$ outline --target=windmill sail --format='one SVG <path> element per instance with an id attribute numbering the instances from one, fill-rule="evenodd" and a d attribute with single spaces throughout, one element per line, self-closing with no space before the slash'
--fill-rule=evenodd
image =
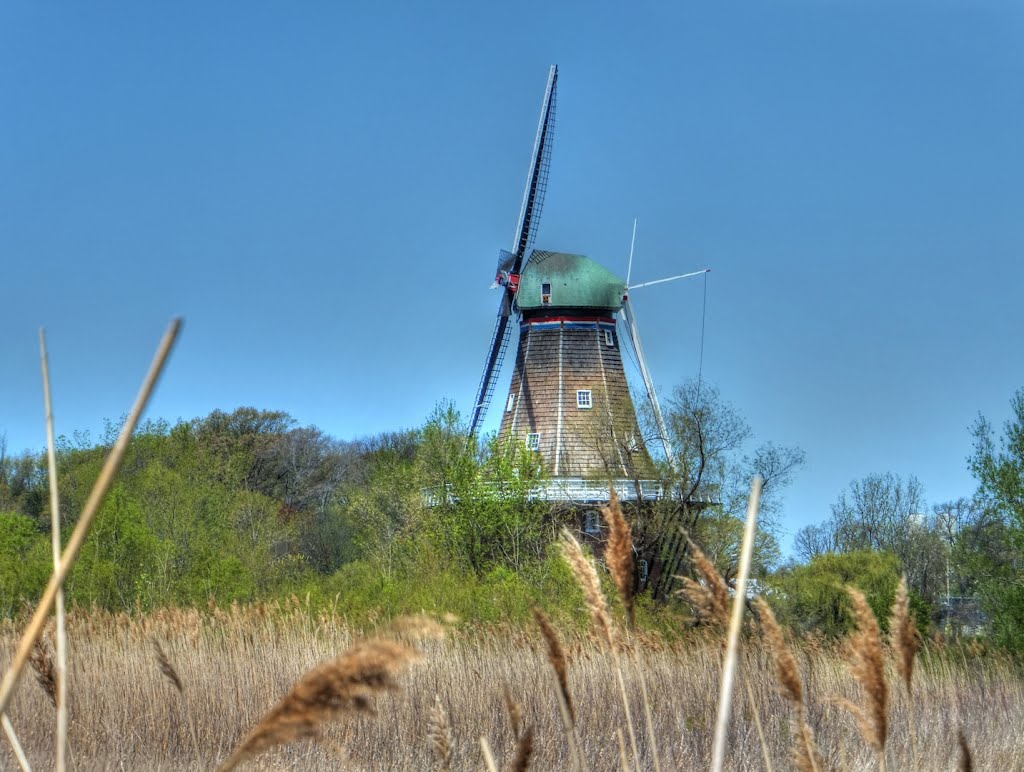
<path id="1" fill-rule="evenodd" d="M 497 281 L 503 288 L 494 330 L 478 389 L 470 426 L 470 436 L 475 436 L 484 420 L 494 389 L 511 333 L 509 322 L 513 309 L 514 296 L 525 257 L 534 242 L 545 195 L 550 167 L 553 138 L 558 70 L 554 64 L 550 69 L 529 171 L 510 261 L 507 252 L 499 260 Z"/>
<path id="2" fill-rule="evenodd" d="M 677 463 L 657 396 L 655 387 L 647 365 L 635 317 L 627 295 L 623 300 L 622 308 L 624 319 L 633 349 L 636 354 L 663 447 L 668 461 L 674 471 L 678 471 Z"/>
<path id="3" fill-rule="evenodd" d="M 550 70 L 533 152 L 527 186 L 525 190 L 514 245 L 516 260 L 516 272 L 520 269 L 524 258 L 536 237 L 536 232 L 545 195 L 550 168 L 556 107 L 556 94 L 558 73 L 557 66 L 553 65 Z"/>

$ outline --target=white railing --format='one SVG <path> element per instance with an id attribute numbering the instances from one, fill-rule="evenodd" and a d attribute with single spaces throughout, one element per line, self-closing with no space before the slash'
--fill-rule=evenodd
<path id="1" fill-rule="evenodd" d="M 644 501 L 654 501 L 666 497 L 666 489 L 660 480 L 640 480 L 638 485 L 636 480 L 625 478 L 612 481 L 601 481 L 582 478 L 559 478 L 546 480 L 533 486 L 526 495 L 528 500 L 572 503 L 577 504 L 604 503 L 609 500 L 609 484 L 613 485 L 620 500 L 627 502 L 637 501 L 639 488 L 639 498 Z M 430 489 L 423 492 L 428 506 L 435 506 L 441 502 L 437 489 Z M 695 495 L 690 498 L 689 503 L 694 504 L 714 505 L 719 503 L 706 495 Z M 503 486 L 499 483 L 491 483 L 486 486 L 498 490 Z M 449 488 L 447 496 L 449 502 L 455 501 L 455 497 Z"/>

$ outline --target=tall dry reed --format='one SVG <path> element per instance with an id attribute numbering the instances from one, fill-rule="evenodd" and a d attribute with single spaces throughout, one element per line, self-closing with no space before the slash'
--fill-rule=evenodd
<path id="1" fill-rule="evenodd" d="M 602 508 L 602 514 L 608 526 L 608 538 L 605 555 L 605 559 L 617 589 L 626 614 L 627 624 L 632 628 L 635 617 L 635 607 L 634 598 L 636 586 L 636 572 L 632 531 L 623 513 L 618 497 L 612 487 L 608 506 Z"/>
<path id="2" fill-rule="evenodd" d="M 792 730 L 794 741 L 791 753 L 795 767 L 801 772 L 820 772 L 825 766 L 814 739 L 814 733 L 807 721 L 804 699 L 804 688 L 797 661 L 786 642 L 782 629 L 769 605 L 760 597 L 756 601 L 763 637 L 774 662 L 776 678 L 782 694 L 790 705 L 793 713 Z"/>
<path id="3" fill-rule="evenodd" d="M 573 702 L 568 683 L 568 662 L 565 650 L 555 628 L 546 615 L 539 608 L 534 608 L 533 613 L 546 645 L 547 658 L 555 677 L 560 696 L 566 707 L 571 723 L 575 723 L 575 716 Z"/>
<path id="4" fill-rule="evenodd" d="M 840 699 L 839 703 L 855 716 L 862 737 L 873 749 L 877 758 L 879 769 L 884 772 L 886 765 L 886 744 L 888 736 L 888 686 L 886 682 L 881 632 L 878 622 L 864 594 L 855 588 L 849 586 L 848 592 L 850 596 L 857 627 L 848 644 L 848 650 L 851 672 L 861 689 L 861 699 L 859 704 Z"/>
<path id="5" fill-rule="evenodd" d="M 435 700 L 428 716 L 427 731 L 427 738 L 435 761 L 439 769 L 446 771 L 451 769 L 454 744 L 454 736 L 448 713 L 443 704 L 439 695 L 435 695 Z"/>
<path id="6" fill-rule="evenodd" d="M 341 611 L 273 603 L 205 609 L 167 609 L 135 616 L 77 609 L 68 612 L 68 630 L 74 646 L 70 736 L 78 769 L 144 769 L 162 772 L 196 770 L 196 755 L 186 725 L 173 721 L 182 699 L 156 665 L 151 638 L 156 637 L 179 675 L 197 731 L 203 769 L 213 768 L 306 671 L 350 648 L 357 633 L 347 625 Z M 340 765 L 327 743 L 346 749 L 350 768 L 418 772 L 436 764 L 423 738 L 438 693 L 452 730 L 451 770 L 481 769 L 479 737 L 508 725 L 500 687 L 506 682 L 523 707 L 523 725 L 534 729 L 530 769 L 589 769 L 598 772 L 619 768 L 618 729 L 622 728 L 628 766 L 632 767 L 615 664 L 608 649 L 568 628 L 557 630 L 568 664 L 567 681 L 576 715 L 579 764 L 564 728 L 560 694 L 542 637 L 514 627 L 463 624 L 444 640 L 423 642 L 424 662 L 400 676 L 401 692 L 381 692 L 375 699 L 380 718 L 358 714 L 322 727 L 322 742 L 305 742 L 267 751 L 251 768 L 325 772 Z M 953 770 L 959 765 L 958 727 L 970 742 L 973 770 L 1024 770 L 1024 751 L 1017 728 L 1024 724 L 1024 682 L 1019 665 L 1001 653 L 928 645 L 919 653 L 914 672 L 915 713 L 923 770 Z M 638 634 L 621 663 L 628 693 L 636 706 L 644 671 L 653 707 L 654 730 L 665 769 L 707 769 L 711 730 L 719 689 L 722 638 L 693 630 L 677 640 Z M 808 721 L 823 758 L 836 769 L 863 770 L 877 764 L 873 751 L 861 741 L 844 710 L 824 697 L 835 694 L 853 697 L 858 690 L 840 645 L 814 638 L 786 638 L 802 679 Z M 788 756 L 795 741 L 789 700 L 779 692 L 774 660 L 758 636 L 747 641 L 741 671 L 757 697 L 773 767 L 780 772 L 793 766 Z M 53 769 L 54 731 L 50 698 L 34 684 L 20 690 L 9 712 L 34 769 Z M 737 705 L 731 729 L 727 770 L 760 770 L 766 765 L 749 713 Z M 906 700 L 889 701 L 890 734 L 887 746 L 892 768 L 910 769 Z M 0 620 L 0 668 L 9 662 L 21 624 Z M 0 749 L 0 769 L 18 768 L 5 740 Z M 505 734 L 501 748 L 505 770 L 514 756 Z M 643 748 L 642 767 L 652 768 L 651 755 Z"/>

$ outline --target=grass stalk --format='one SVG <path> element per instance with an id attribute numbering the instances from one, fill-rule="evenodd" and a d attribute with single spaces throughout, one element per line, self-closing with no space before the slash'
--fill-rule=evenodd
<path id="1" fill-rule="evenodd" d="M 640 772 L 640 758 L 632 714 L 629 705 L 629 699 L 626 691 L 621 661 L 617 647 L 612 647 L 612 655 L 621 697 L 623 704 L 630 744 L 636 770 Z"/>
<path id="2" fill-rule="evenodd" d="M 771 760 L 768 746 L 764 732 L 760 714 L 749 678 L 744 675 L 743 680 L 746 693 L 755 724 L 766 772 L 773 772 L 773 767 Z"/>
<path id="3" fill-rule="evenodd" d="M 747 514 L 731 616 L 727 637 L 727 645 L 723 663 L 717 717 L 713 744 L 711 769 L 715 772 L 721 772 L 724 764 L 726 737 L 730 715 L 732 694 L 739 648 L 739 637 L 743 614 L 746 603 L 746 585 L 753 553 L 760 497 L 763 481 L 760 476 L 755 476 L 752 481 L 750 495 L 748 501 Z"/>
<path id="4" fill-rule="evenodd" d="M 31 772 L 31 767 L 24 751 L 12 725 L 7 715 L 3 713 L 1 723 L 12 748 L 14 754 L 21 768 L 25 772 Z"/>
<path id="5" fill-rule="evenodd" d="M 563 529 L 561 545 L 563 556 L 570 567 L 584 595 L 586 604 L 590 612 L 594 630 L 599 640 L 604 642 L 611 653 L 624 709 L 631 749 L 638 772 L 640 760 L 633 719 L 625 686 L 620 657 L 607 605 L 593 561 L 585 556 L 579 543 L 567 529 Z"/>
<path id="6" fill-rule="evenodd" d="M 56 684 L 55 695 L 56 707 L 55 772 L 65 772 L 67 765 L 68 745 L 67 666 L 68 658 L 64 592 L 62 583 L 58 588 L 55 598 L 56 658 Z M 51 517 L 51 535 L 54 569 L 55 574 L 59 569 L 61 557 L 60 514 L 51 385 L 45 331 L 40 329 L 40 343 L 46 422 L 47 452 Z"/>
<path id="7" fill-rule="evenodd" d="M 793 711 L 793 733 L 795 740 L 792 750 L 793 761 L 798 772 L 819 772 L 821 765 L 820 753 L 817 748 L 811 727 L 807 723 L 804 702 L 804 688 L 796 660 L 785 641 L 782 629 L 779 625 L 769 605 L 761 597 L 756 600 L 763 636 L 774 661 L 777 681 L 782 694 L 790 704 Z"/>
<path id="8" fill-rule="evenodd" d="M 621 770 L 623 772 L 627 772 L 630 768 L 627 751 L 626 749 L 624 736 L 621 728 L 617 728 L 615 732 L 619 751 Z"/>
<path id="9" fill-rule="evenodd" d="M 175 319 L 163 338 L 127 420 L 105 463 L 84 507 L 59 564 L 52 575 L 25 632 L 22 636 L 14 657 L 0 684 L 0 714 L 6 711 L 34 645 L 41 635 L 51 608 L 55 602 L 56 596 L 77 558 L 102 503 L 124 458 L 128 445 L 162 372 L 181 327 L 181 319 Z"/>
<path id="10" fill-rule="evenodd" d="M 627 639 L 635 623 L 635 611 L 636 573 L 634 545 L 632 530 L 623 513 L 620 502 L 613 485 L 610 489 L 610 503 L 601 510 L 609 530 L 609 534 L 605 558 L 612 576 L 626 615 L 626 633 Z M 640 683 L 645 719 L 653 762 L 654 772 L 661 772 L 661 767 L 643 666 L 638 664 L 637 671 Z M 626 710 L 629 717 L 628 704 Z"/>
<path id="11" fill-rule="evenodd" d="M 485 736 L 480 736 L 480 743 L 483 757 L 484 757 L 485 766 L 489 772 L 498 772 L 498 768 L 493 753 Z"/>
<path id="12" fill-rule="evenodd" d="M 653 760 L 654 772 L 661 772 L 660 755 L 658 751 L 657 740 L 653 715 L 651 707 L 647 685 L 643 666 L 638 666 L 638 676 L 640 684 L 645 719 Z"/>
<path id="13" fill-rule="evenodd" d="M 154 637 L 153 644 L 159 669 L 166 679 L 177 691 L 181 704 L 185 722 L 189 729 L 198 769 L 202 769 L 203 765 L 195 723 L 192 718 L 184 691 L 184 686 L 179 675 L 170 660 L 165 653 L 158 640 Z"/>
<path id="14" fill-rule="evenodd" d="M 583 771 L 584 767 L 575 728 L 574 717 L 567 693 L 563 691 L 558 681 L 558 674 L 553 672 L 556 683 L 556 692 L 558 699 L 560 713 L 569 749 L 573 769 Z"/>

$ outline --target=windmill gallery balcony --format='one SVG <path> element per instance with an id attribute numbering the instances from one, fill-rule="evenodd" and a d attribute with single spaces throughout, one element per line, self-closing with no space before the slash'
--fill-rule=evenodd
<path id="1" fill-rule="evenodd" d="M 657 501 L 670 496 L 680 497 L 683 493 L 678 489 L 667 489 L 660 480 L 647 480 L 619 479 L 614 481 L 559 477 L 543 481 L 532 487 L 527 494 L 527 501 L 544 501 L 574 505 L 584 505 L 603 504 L 609 502 L 609 484 L 613 486 L 620 500 L 624 502 Z M 455 503 L 456 499 L 450 488 L 443 495 L 439 488 L 424 490 L 424 498 L 427 506 L 435 507 L 445 500 L 449 503 Z M 695 494 L 687 500 L 687 504 L 708 507 L 718 503 L 713 497 L 703 494 Z M 499 493 L 505 485 L 501 483 L 487 483 L 485 487 Z"/>

